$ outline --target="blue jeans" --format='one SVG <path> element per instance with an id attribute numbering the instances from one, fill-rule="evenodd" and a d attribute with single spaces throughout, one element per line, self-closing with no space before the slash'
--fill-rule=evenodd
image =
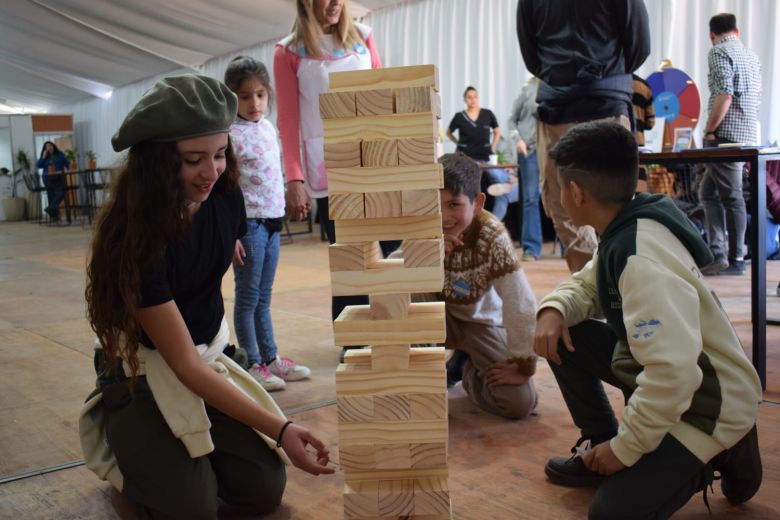
<path id="1" fill-rule="evenodd" d="M 262 223 L 254 219 L 247 219 L 247 234 L 241 240 L 246 254 L 243 267 L 233 264 L 235 279 L 235 293 L 234 326 L 239 346 L 247 351 L 250 364 L 271 362 L 276 358 L 277 352 L 270 311 L 272 288 L 280 253 L 280 232 L 270 234 Z"/>
<path id="2" fill-rule="evenodd" d="M 519 186 L 514 183 L 511 192 L 495 197 L 493 205 L 492 212 L 501 222 L 506 215 L 509 203 L 519 202 Z M 510 182 L 510 174 L 504 169 L 497 168 L 488 170 L 483 174 L 486 175 L 488 185 L 500 183 L 506 183 Z"/>
<path id="3" fill-rule="evenodd" d="M 519 174 L 522 185 L 523 203 L 522 245 L 524 252 L 529 252 L 536 257 L 541 256 L 542 240 L 541 220 L 539 207 L 540 191 L 539 168 L 537 159 L 535 150 L 526 157 L 518 153 Z"/>

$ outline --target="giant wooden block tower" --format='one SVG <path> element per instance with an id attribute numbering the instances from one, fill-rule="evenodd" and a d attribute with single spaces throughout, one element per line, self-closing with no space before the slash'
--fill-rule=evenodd
<path id="1" fill-rule="evenodd" d="M 336 373 L 341 466 L 345 474 L 344 497 L 345 518 L 352 520 L 399 519 L 441 520 L 452 518 L 447 481 L 447 399 L 443 348 L 410 348 L 410 344 L 442 342 L 445 338 L 444 303 L 410 303 L 410 293 L 441 292 L 443 281 L 443 244 L 439 191 L 443 186 L 441 166 L 436 161 L 440 107 L 435 66 L 426 65 L 330 74 L 330 91 L 320 95 L 320 110 L 323 118 L 325 162 L 328 171 L 330 216 L 335 222 L 337 242 L 329 247 L 333 295 L 369 295 L 370 305 L 347 307 L 334 323 L 335 345 L 371 345 L 366 349 L 349 351 Z M 402 259 L 382 259 L 378 240 L 405 240 Z"/>

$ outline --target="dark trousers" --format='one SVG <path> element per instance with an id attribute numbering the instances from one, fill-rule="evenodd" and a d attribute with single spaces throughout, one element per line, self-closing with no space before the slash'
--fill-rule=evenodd
<path id="1" fill-rule="evenodd" d="M 336 243 L 336 238 L 334 221 L 329 218 L 329 214 L 328 197 L 316 198 L 317 206 L 317 213 L 319 221 L 323 228 L 330 244 Z M 355 295 L 353 296 L 332 296 L 332 319 L 335 320 L 345 307 L 352 305 L 365 305 L 369 303 L 367 295 Z M 380 248 L 385 258 L 398 248 L 401 243 L 400 239 L 395 241 L 380 241 Z"/>
<path id="2" fill-rule="evenodd" d="M 48 204 L 46 211 L 52 219 L 57 220 L 59 219 L 59 207 L 63 200 L 64 199 L 67 185 L 66 186 L 65 174 L 49 174 L 45 173 L 41 176 L 46 189 Z"/>
<path id="3" fill-rule="evenodd" d="M 667 519 L 694 495 L 712 480 L 712 465 L 703 463 L 671 435 L 666 435 L 655 450 L 642 456 L 638 462 L 606 479 L 596 493 L 590 505 L 589 519 Z M 582 436 L 600 443 L 616 435 L 618 423 L 603 387 L 603 381 L 620 389 L 627 401 L 633 390 L 616 378 L 611 369 L 611 361 L 617 338 L 610 328 L 602 322 L 588 320 L 569 329 L 575 352 L 570 352 L 560 343 L 558 351 L 562 361 L 560 366 L 550 361 L 550 366 L 557 381 L 575 425 L 580 428 Z"/>
<path id="4" fill-rule="evenodd" d="M 267 514 L 279 506 L 286 483 L 285 465 L 275 452 L 250 428 L 207 405 L 206 410 L 212 424 L 210 432 L 216 450 L 205 456 L 191 458 L 182 442 L 175 438 L 160 412 L 144 377 L 140 377 L 131 395 L 128 380 L 110 384 L 103 389 L 103 400 L 107 413 L 106 430 L 108 441 L 116 456 L 124 479 L 123 494 L 138 504 L 141 517 L 160 519 L 216 519 L 220 499 L 232 507 L 250 514 Z"/>

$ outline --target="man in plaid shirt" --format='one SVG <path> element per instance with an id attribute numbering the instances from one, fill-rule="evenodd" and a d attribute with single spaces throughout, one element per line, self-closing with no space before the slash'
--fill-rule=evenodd
<path id="1" fill-rule="evenodd" d="M 712 17 L 709 22 L 710 36 L 713 45 L 708 54 L 709 117 L 704 129 L 704 146 L 716 146 L 722 143 L 758 144 L 757 127 L 757 111 L 761 94 L 761 65 L 756 55 L 739 40 L 739 32 L 734 14 L 723 13 Z M 706 275 L 723 274 L 734 275 L 745 274 L 744 241 L 746 226 L 746 208 L 742 193 L 742 177 L 743 163 L 708 164 L 700 188 L 700 198 L 705 211 L 705 222 L 708 239 L 715 261 L 702 270 Z M 728 245 L 724 239 L 728 231 Z"/>

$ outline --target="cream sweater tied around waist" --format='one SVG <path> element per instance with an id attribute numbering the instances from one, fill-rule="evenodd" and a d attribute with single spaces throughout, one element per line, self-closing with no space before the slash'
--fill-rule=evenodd
<path id="1" fill-rule="evenodd" d="M 185 386 L 177 377 L 158 351 L 142 346 L 138 349 L 139 375 L 145 375 L 156 403 L 175 437 L 181 440 L 192 458 L 202 457 L 215 449 L 209 432 L 211 425 L 206 412 L 204 401 Z M 123 487 L 123 479 L 113 452 L 107 440 L 104 421 L 105 413 L 102 401 L 102 392 L 98 391 L 92 393 L 81 409 L 79 420 L 80 439 L 86 466 L 103 480 L 107 480 L 121 492 Z M 223 351 L 229 340 L 229 331 L 227 323 L 223 316 L 220 330 L 210 343 L 195 346 L 201 357 L 215 372 L 221 375 L 268 411 L 284 419 L 282 411 L 261 385 L 231 359 L 224 355 Z M 260 437 L 289 465 L 290 461 L 282 449 L 276 447 L 276 441 L 257 431 Z M 125 373 L 131 373 L 127 361 L 122 361 Z M 101 345 L 96 342 L 96 349 L 102 349 Z"/>

